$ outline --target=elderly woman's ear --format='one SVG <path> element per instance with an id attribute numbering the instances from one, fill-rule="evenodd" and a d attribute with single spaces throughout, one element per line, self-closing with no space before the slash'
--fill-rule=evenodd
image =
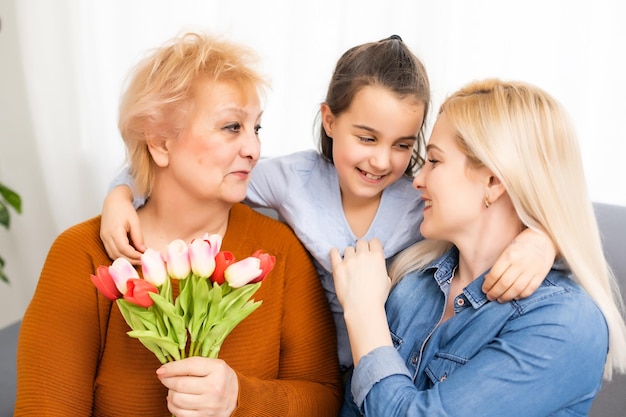
<path id="1" fill-rule="evenodd" d="M 152 132 L 147 132 L 145 135 L 148 148 L 149 151 L 155 164 L 160 167 L 167 167 L 169 163 L 169 140 Z"/>

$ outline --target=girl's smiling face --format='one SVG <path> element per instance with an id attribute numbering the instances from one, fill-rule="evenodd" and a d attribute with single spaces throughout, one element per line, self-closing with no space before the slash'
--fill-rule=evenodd
<path id="1" fill-rule="evenodd" d="M 379 199 L 384 189 L 399 179 L 405 172 L 410 161 L 414 145 L 423 122 L 425 105 L 413 101 L 400 99 L 386 88 L 373 86 L 365 86 L 355 95 L 351 105 L 346 111 L 335 117 L 326 105 L 322 106 L 322 122 L 327 134 L 333 141 L 333 161 L 337 171 L 344 204 L 364 202 L 374 199 Z"/>

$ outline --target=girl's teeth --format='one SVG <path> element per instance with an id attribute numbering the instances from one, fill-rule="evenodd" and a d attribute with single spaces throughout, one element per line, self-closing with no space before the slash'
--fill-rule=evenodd
<path id="1" fill-rule="evenodd" d="M 424 203 L 425 203 L 425 207 L 430 207 L 432 204 L 433 203 L 429 200 L 425 200 Z"/>
<path id="2" fill-rule="evenodd" d="M 368 179 L 377 180 L 383 177 L 381 176 L 376 176 L 368 173 L 364 173 L 364 174 Z"/>

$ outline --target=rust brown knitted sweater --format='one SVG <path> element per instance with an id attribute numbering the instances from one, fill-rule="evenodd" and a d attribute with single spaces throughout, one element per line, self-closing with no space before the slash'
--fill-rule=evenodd
<path id="1" fill-rule="evenodd" d="M 99 238 L 100 220 L 99 216 L 64 231 L 53 244 L 44 265 L 35 294 L 24 316 L 19 339 L 17 360 L 18 374 L 15 416 L 171 416 L 166 405 L 167 392 L 154 373 L 160 364 L 153 354 L 137 340 L 125 334 L 129 329 L 116 306 L 98 293 L 89 276 L 99 265 L 111 263 Z M 306 252 L 288 227 L 237 203 L 232 209 L 227 232 L 223 240 L 222 249 L 232 251 L 237 259 L 242 259 L 259 249 L 276 256 L 276 265 L 253 298 L 264 304 L 237 326 L 224 342 L 219 356 L 237 372 L 240 388 L 238 406 L 233 416 L 260 416 L 329 417 L 337 415 L 341 402 L 341 384 L 336 355 L 335 329 L 317 274 Z"/>

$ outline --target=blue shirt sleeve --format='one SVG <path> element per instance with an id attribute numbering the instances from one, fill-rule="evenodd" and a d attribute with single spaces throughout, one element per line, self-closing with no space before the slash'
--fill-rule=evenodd
<path id="1" fill-rule="evenodd" d="M 133 206 L 137 209 L 143 206 L 147 200 L 146 196 L 137 194 L 133 183 L 133 179 L 129 171 L 129 167 L 125 166 L 117 175 L 111 182 L 108 189 L 110 193 L 112 189 L 118 186 L 123 185 L 128 186 L 131 190 L 133 194 Z"/>

